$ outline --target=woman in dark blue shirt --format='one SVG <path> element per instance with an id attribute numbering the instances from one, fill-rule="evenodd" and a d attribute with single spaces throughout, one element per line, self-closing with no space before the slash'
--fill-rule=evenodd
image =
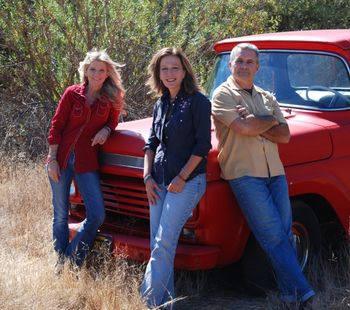
<path id="1" fill-rule="evenodd" d="M 177 244 L 182 228 L 205 191 L 206 185 L 206 159 L 211 146 L 210 140 L 211 136 L 211 105 L 209 100 L 201 93 L 191 65 L 185 54 L 179 48 L 163 48 L 154 55 L 148 68 L 149 78 L 147 83 L 154 92 L 160 96 L 154 107 L 152 127 L 149 138 L 145 146 L 144 171 L 144 180 L 150 207 L 150 235 L 151 257 L 148 263 L 141 287 L 141 293 L 148 306 L 155 307 L 165 304 L 175 298 L 174 285 L 174 272 L 173 267 Z"/>

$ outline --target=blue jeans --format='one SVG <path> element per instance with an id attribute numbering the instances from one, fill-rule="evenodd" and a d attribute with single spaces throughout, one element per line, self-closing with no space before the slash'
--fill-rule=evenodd
<path id="1" fill-rule="evenodd" d="M 174 261 L 178 240 L 183 226 L 191 215 L 193 210 L 205 192 L 206 184 L 206 178 L 205 174 L 201 174 L 186 183 L 182 192 L 178 193 L 168 192 L 165 185 L 158 185 L 161 189 L 158 193 L 160 198 L 155 205 L 150 205 L 150 238 L 151 256 L 146 268 L 145 274 L 140 291 L 142 296 L 146 301 L 148 306 L 155 307 L 159 306 L 175 298 L 174 281 Z"/>
<path id="2" fill-rule="evenodd" d="M 52 191 L 53 217 L 53 234 L 54 248 L 61 260 L 67 257 L 78 266 L 81 266 L 95 238 L 97 231 L 104 221 L 105 212 L 103 199 L 98 172 L 75 173 L 74 168 L 74 156 L 73 152 L 70 156 L 68 164 L 66 169 L 61 170 L 61 175 L 57 183 L 49 178 Z M 73 176 L 77 184 L 85 205 L 86 218 L 82 223 L 75 237 L 69 243 L 68 217 L 70 188 Z"/>
<path id="3" fill-rule="evenodd" d="M 292 223 L 292 213 L 289 198 L 287 181 L 284 175 L 268 178 L 261 178 L 245 176 L 229 181 L 232 190 L 253 234 L 270 259 L 276 275 L 277 282 L 280 292 L 282 300 L 286 302 L 294 302 L 305 301 L 315 294 L 303 274 L 296 255 L 291 229 Z"/>

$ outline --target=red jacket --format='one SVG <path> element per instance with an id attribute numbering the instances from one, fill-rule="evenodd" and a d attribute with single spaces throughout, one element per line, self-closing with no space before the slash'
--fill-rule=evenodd
<path id="1" fill-rule="evenodd" d="M 67 88 L 61 98 L 51 123 L 51 127 L 49 131 L 48 140 L 48 144 L 53 145 L 58 144 L 57 160 L 61 169 L 65 169 L 67 165 L 69 155 L 73 150 L 75 154 L 75 171 L 79 173 L 95 171 L 99 169 L 98 160 L 98 151 L 99 145 L 91 146 L 92 140 L 96 133 L 105 126 L 114 130 L 118 122 L 119 112 L 114 109 L 111 102 L 99 100 L 96 100 L 91 107 L 86 101 L 85 94 L 86 84 L 77 84 Z"/>

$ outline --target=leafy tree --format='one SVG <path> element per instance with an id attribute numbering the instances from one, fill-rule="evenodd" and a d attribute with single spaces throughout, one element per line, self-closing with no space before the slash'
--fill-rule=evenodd
<path id="1" fill-rule="evenodd" d="M 60 96 L 67 86 L 78 81 L 77 67 L 87 51 L 94 47 L 106 49 L 113 59 L 125 64 L 122 73 L 124 85 L 127 91 L 127 100 L 128 119 L 140 118 L 151 114 L 154 99 L 150 97 L 144 84 L 147 78 L 147 66 L 154 52 L 162 47 L 169 46 L 181 47 L 189 57 L 195 68 L 200 81 L 204 86 L 215 56 L 212 50 L 214 42 L 228 37 L 294 29 L 332 28 L 336 27 L 343 28 L 348 26 L 350 2 L 343 0 L 335 0 L 331 3 L 325 0 L 194 0 L 26 0 L 0 1 L 0 68 L 3 73 L 0 77 L 0 138 L 2 142 L 1 150 L 7 152 L 12 151 L 21 152 L 34 157 L 44 152 L 46 148 L 46 135 L 50 120 Z"/>
<path id="2" fill-rule="evenodd" d="M 276 9 L 275 14 L 277 13 L 278 18 L 280 22 L 278 26 L 278 31 L 295 30 L 320 29 L 350 28 L 350 4 L 348 0 L 335 0 L 331 1 L 325 0 L 277 0 L 275 5 Z"/>

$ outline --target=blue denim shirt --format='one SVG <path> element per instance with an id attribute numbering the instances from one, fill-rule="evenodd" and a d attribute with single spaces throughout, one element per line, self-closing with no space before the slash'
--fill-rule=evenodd
<path id="1" fill-rule="evenodd" d="M 189 180 L 200 174 L 206 172 L 206 167 L 207 155 L 211 147 L 211 102 L 202 94 L 198 92 L 188 96 L 182 88 L 172 104 L 170 101 L 170 94 L 168 93 L 159 98 L 154 107 L 153 116 L 153 121 L 149 137 L 144 149 L 149 149 L 155 152 L 155 156 L 152 171 L 152 176 L 158 184 L 163 184 L 168 185 L 171 181 L 181 170 L 191 156 L 193 154 L 204 158 L 190 175 Z M 169 107 L 171 110 L 167 118 L 167 114 Z"/>

